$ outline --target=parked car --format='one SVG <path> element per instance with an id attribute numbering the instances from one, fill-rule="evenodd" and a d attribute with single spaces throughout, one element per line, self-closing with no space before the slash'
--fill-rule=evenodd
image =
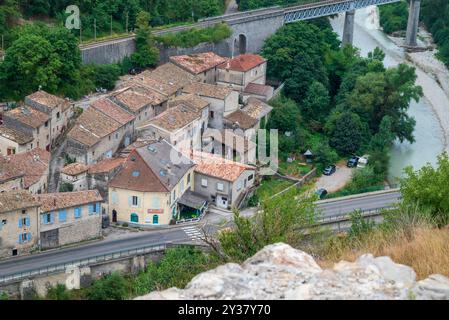
<path id="1" fill-rule="evenodd" d="M 358 161 L 357 166 L 358 168 L 362 168 L 366 167 L 367 163 L 368 165 L 369 155 L 365 155 L 361 157 L 360 157 Z"/>
<path id="2" fill-rule="evenodd" d="M 336 172 L 336 166 L 334 165 L 330 165 L 328 166 L 323 170 L 323 174 L 326 175 L 330 176 L 331 175 Z"/>
<path id="3" fill-rule="evenodd" d="M 357 166 L 359 159 L 359 157 L 355 156 L 351 157 L 347 162 L 347 167 L 352 168 Z"/>
<path id="4" fill-rule="evenodd" d="M 318 189 L 315 193 L 318 195 L 319 199 L 324 199 L 328 193 L 326 189 L 322 188 Z"/>
<path id="5" fill-rule="evenodd" d="M 137 68 L 132 68 L 127 72 L 131 75 L 136 75 L 142 72 L 143 70 L 143 69 L 136 67 Z"/>

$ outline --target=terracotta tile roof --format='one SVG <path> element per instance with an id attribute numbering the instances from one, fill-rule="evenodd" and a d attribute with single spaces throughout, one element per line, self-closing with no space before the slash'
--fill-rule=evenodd
<path id="1" fill-rule="evenodd" d="M 108 158 L 90 166 L 87 173 L 91 174 L 108 173 L 124 164 L 125 160 L 127 159 L 123 157 L 120 157 L 116 158 Z"/>
<path id="2" fill-rule="evenodd" d="M 75 163 L 70 164 L 62 168 L 61 173 L 65 173 L 63 174 L 74 176 L 85 172 L 89 169 L 88 168 L 85 164 L 75 162 Z"/>
<path id="3" fill-rule="evenodd" d="M 197 82 L 195 82 L 188 85 L 183 88 L 183 92 L 186 93 L 196 94 L 202 96 L 215 98 L 220 99 L 224 99 L 230 95 L 234 91 L 227 87 L 209 84 Z"/>
<path id="4" fill-rule="evenodd" d="M 123 125 L 124 125 L 134 120 L 136 118 L 132 114 L 126 111 L 116 104 L 107 98 L 103 98 L 95 101 L 91 105 L 91 107 L 96 109 L 101 112 Z"/>
<path id="5" fill-rule="evenodd" d="M 222 69 L 227 69 L 235 71 L 244 72 L 246 72 L 258 66 L 266 61 L 264 58 L 259 55 L 255 54 L 243 54 L 231 59 L 230 59 L 226 62 L 220 65 L 219 68 Z"/>
<path id="6" fill-rule="evenodd" d="M 208 128 L 205 131 L 203 135 L 203 139 L 214 138 L 214 140 L 234 149 L 235 150 L 241 150 L 236 147 L 239 143 L 243 143 L 243 151 L 246 152 L 256 147 L 256 144 L 248 138 L 237 134 L 232 131 L 234 130 L 226 129 L 220 130 Z"/>
<path id="7" fill-rule="evenodd" d="M 17 210 L 40 206 L 40 203 L 34 198 L 32 194 L 25 190 L 15 190 L 17 191 L 12 191 L 0 193 L 0 213 L 4 213 Z"/>
<path id="8" fill-rule="evenodd" d="M 168 109 L 159 115 L 147 122 L 141 125 L 138 129 L 143 128 L 150 126 L 155 126 L 161 128 L 170 132 L 174 132 L 182 128 L 191 123 L 195 120 L 201 118 L 201 113 L 195 108 L 189 106 L 185 104 L 180 104 L 176 106 Z"/>
<path id="9" fill-rule="evenodd" d="M 25 97 L 25 103 L 27 99 L 28 99 L 37 103 L 44 106 L 48 107 L 49 109 L 53 109 L 59 106 L 62 106 L 62 110 L 64 111 L 70 107 L 72 104 L 68 101 L 64 99 L 54 95 L 48 93 L 42 90 L 38 90 L 40 91 L 37 91 L 32 94 Z"/>
<path id="10" fill-rule="evenodd" d="M 165 96 L 149 88 L 146 88 L 142 86 L 134 86 L 132 87 L 128 87 L 114 93 L 109 97 L 116 103 L 123 106 L 136 113 L 146 106 L 151 105 L 159 105 L 167 100 Z"/>
<path id="11" fill-rule="evenodd" d="M 59 193 L 51 193 L 45 194 L 35 195 L 36 200 L 41 203 L 41 212 L 49 212 L 61 209 L 74 207 L 88 204 L 91 203 L 100 202 L 104 201 L 97 190 L 88 190 L 86 191 L 71 192 Z"/>
<path id="12" fill-rule="evenodd" d="M 5 183 L 5 182 L 13 180 L 18 179 L 24 176 L 24 172 L 18 168 L 10 164 L 10 163 L 7 157 L 0 156 L 0 183 Z"/>
<path id="13" fill-rule="evenodd" d="M 180 104 L 185 104 L 192 107 L 196 108 L 199 110 L 201 110 L 211 105 L 210 104 L 210 103 L 202 99 L 197 95 L 193 94 L 184 94 L 186 95 L 182 95 L 178 96 L 170 101 L 169 102 L 169 106 L 170 108 L 176 106 Z"/>
<path id="14" fill-rule="evenodd" d="M 244 90 L 244 93 L 253 94 L 264 96 L 268 95 L 270 92 L 272 88 L 272 87 L 265 85 L 254 83 L 249 83 Z"/>
<path id="15" fill-rule="evenodd" d="M 90 147 L 94 145 L 99 142 L 102 138 L 114 132 L 120 128 L 121 124 L 103 113 L 99 111 L 94 108 L 88 107 L 82 114 L 78 119 L 71 131 L 68 133 L 68 137 L 79 142 L 80 143 Z"/>
<path id="16" fill-rule="evenodd" d="M 36 148 L 29 151 L 13 155 L 6 157 L 0 157 L 0 165 L 6 172 L 10 171 L 15 172 L 22 172 L 24 175 L 24 188 L 27 189 L 31 186 L 39 181 L 46 173 L 49 167 L 50 160 L 51 154 L 45 150 L 38 148 Z"/>
<path id="17" fill-rule="evenodd" d="M 199 74 L 206 71 L 211 69 L 221 64 L 226 61 L 226 59 L 217 55 L 212 52 L 208 52 L 202 53 L 197 54 L 187 55 L 173 56 L 169 58 L 171 62 L 194 74 Z"/>
<path id="18" fill-rule="evenodd" d="M 109 183 L 109 187 L 126 189 L 144 192 L 170 192 L 194 165 L 190 160 L 177 151 L 169 144 L 165 141 L 157 141 L 147 146 L 133 150 L 127 159 L 122 169 Z M 171 160 L 173 155 L 176 155 L 176 159 Z"/>
<path id="19" fill-rule="evenodd" d="M 255 167 L 241 163 L 236 162 L 220 157 L 220 156 L 204 152 L 194 152 L 191 157 L 195 164 L 196 164 L 195 171 L 196 172 L 228 181 L 232 182 L 236 181 L 245 170 L 255 170 Z"/>
<path id="20" fill-rule="evenodd" d="M 258 99 L 252 97 L 247 100 L 247 104 L 244 108 L 240 109 L 251 117 L 259 120 L 271 112 L 273 108 L 267 104 Z"/>
<path id="21" fill-rule="evenodd" d="M 244 130 L 252 128 L 257 125 L 258 121 L 257 119 L 253 118 L 246 113 L 241 110 L 236 110 L 236 111 L 232 113 L 225 117 L 224 116 L 224 121 L 228 122 L 231 126 L 235 125 L 240 128 Z"/>
<path id="22" fill-rule="evenodd" d="M 47 114 L 27 106 L 21 106 L 7 112 L 5 116 L 15 119 L 33 128 L 37 128 L 44 125 L 46 121 L 50 120 L 50 116 Z"/>
<path id="23" fill-rule="evenodd" d="M 7 139 L 15 142 L 19 144 L 19 145 L 23 145 L 33 141 L 34 138 L 26 133 L 15 129 L 15 128 L 7 126 L 8 125 L 0 125 L 0 136 L 1 136 Z"/>
<path id="24" fill-rule="evenodd" d="M 189 83 L 195 80 L 195 77 L 181 68 L 171 63 L 167 63 L 160 66 L 153 71 L 147 70 L 133 77 L 124 84 L 126 86 L 141 85 L 156 91 L 159 93 L 169 97 L 175 94 L 179 90 Z"/>

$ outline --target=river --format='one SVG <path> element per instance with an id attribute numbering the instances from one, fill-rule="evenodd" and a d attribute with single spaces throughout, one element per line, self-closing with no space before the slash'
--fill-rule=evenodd
<path id="1" fill-rule="evenodd" d="M 391 147 L 389 170 L 389 183 L 395 183 L 397 177 L 401 176 L 403 169 L 407 166 L 411 165 L 415 168 L 419 168 L 428 163 L 435 164 L 437 157 L 445 148 L 445 143 L 444 134 L 437 116 L 425 97 L 418 102 L 412 102 L 407 113 L 415 118 L 416 124 L 414 134 L 416 142 L 412 144 L 407 142 L 401 143 L 398 141 Z M 379 28 L 378 16 L 375 11 L 375 7 L 356 10 L 354 37 L 353 45 L 359 48 L 362 56 L 367 56 L 367 53 L 378 47 L 382 49 L 386 55 L 384 62 L 386 67 L 393 67 L 406 60 L 405 54 L 403 49 L 399 47 L 384 34 Z M 341 38 L 344 22 L 344 15 L 340 15 L 330 21 L 334 30 Z M 437 82 L 432 79 L 435 83 L 435 87 L 438 87 Z"/>

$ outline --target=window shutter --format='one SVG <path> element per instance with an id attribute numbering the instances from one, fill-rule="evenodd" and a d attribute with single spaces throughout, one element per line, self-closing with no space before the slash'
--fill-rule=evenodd
<path id="1" fill-rule="evenodd" d="M 100 214 L 100 210 L 101 208 L 100 203 L 96 203 L 96 210 L 97 208 L 96 213 L 99 214 Z"/>
<path id="2" fill-rule="evenodd" d="M 26 226 L 30 226 L 30 218 L 28 217 L 26 217 Z"/>
<path id="3" fill-rule="evenodd" d="M 140 197 L 137 197 L 137 206 L 140 207 L 141 205 L 141 201 Z"/>
<path id="4" fill-rule="evenodd" d="M 45 214 L 42 214 L 41 217 L 41 224 L 46 224 Z"/>
<path id="5" fill-rule="evenodd" d="M 112 204 L 117 204 L 118 202 L 118 196 L 117 192 L 112 192 L 111 196 Z"/>
<path id="6" fill-rule="evenodd" d="M 19 237 L 18 239 L 20 240 L 18 240 L 19 244 L 22 244 L 22 234 L 19 234 L 18 238 Z"/>
<path id="7" fill-rule="evenodd" d="M 53 225 L 54 221 L 54 215 L 53 211 L 50 215 L 51 222 Z"/>
<path id="8" fill-rule="evenodd" d="M 128 201 L 129 206 L 132 206 L 132 196 L 129 196 Z"/>
<path id="9" fill-rule="evenodd" d="M 30 233 L 32 232 L 28 233 L 27 238 L 28 241 L 31 241 L 32 237 L 32 233 Z"/>
<path id="10" fill-rule="evenodd" d="M 59 213 L 59 221 L 61 222 L 65 222 L 66 220 L 66 210 L 61 210 Z"/>
<path id="11" fill-rule="evenodd" d="M 22 220 L 23 219 L 19 218 L 18 225 L 19 228 L 22 228 Z"/>
<path id="12" fill-rule="evenodd" d="M 89 215 L 92 215 L 94 210 L 94 205 L 96 204 L 89 204 Z"/>
<path id="13" fill-rule="evenodd" d="M 78 215 L 80 219 L 82 216 L 82 207 L 78 207 L 77 209 L 78 211 Z"/>

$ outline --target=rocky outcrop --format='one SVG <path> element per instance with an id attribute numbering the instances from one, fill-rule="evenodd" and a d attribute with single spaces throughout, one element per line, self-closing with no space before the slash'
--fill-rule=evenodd
<path id="1" fill-rule="evenodd" d="M 374 257 L 370 254 L 361 256 L 353 263 L 343 261 L 338 263 L 331 269 L 321 269 L 310 255 L 283 243 L 279 243 L 266 247 L 240 265 L 233 263 L 229 263 L 198 275 L 183 290 L 174 288 L 159 292 L 154 292 L 136 299 L 141 300 L 166 299 L 314 299 L 449 299 L 449 279 L 441 275 L 433 275 L 422 281 L 416 282 L 416 275 L 411 267 L 394 263 L 389 257 Z"/>

